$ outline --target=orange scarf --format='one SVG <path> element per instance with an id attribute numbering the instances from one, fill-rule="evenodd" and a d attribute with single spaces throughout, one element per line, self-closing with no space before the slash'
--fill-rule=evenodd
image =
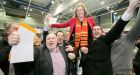
<path id="1" fill-rule="evenodd" d="M 75 48 L 76 50 L 79 46 L 80 45 L 81 47 L 85 47 L 88 46 L 88 27 L 87 18 L 84 18 L 82 25 L 81 26 L 80 20 L 77 19 L 76 21 L 75 32 L 75 39 L 74 40 Z"/>

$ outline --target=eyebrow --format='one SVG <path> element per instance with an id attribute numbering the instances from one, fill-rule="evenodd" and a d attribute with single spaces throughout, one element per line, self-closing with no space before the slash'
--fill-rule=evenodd
<path id="1" fill-rule="evenodd" d="M 76 9 L 79 10 L 85 10 L 83 9 Z"/>

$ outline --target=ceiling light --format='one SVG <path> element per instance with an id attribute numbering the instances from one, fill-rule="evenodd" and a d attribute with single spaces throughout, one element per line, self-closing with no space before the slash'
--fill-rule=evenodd
<path id="1" fill-rule="evenodd" d="M 116 15 L 119 13 L 115 12 L 113 13 Z"/>
<path id="2" fill-rule="evenodd" d="M 5 5 L 6 3 L 4 0 L 3 4 Z"/>
<path id="3" fill-rule="evenodd" d="M 52 4 L 54 4 L 54 1 L 51 1 Z"/>
<path id="4" fill-rule="evenodd" d="M 112 13 L 115 11 L 113 10 L 109 11 Z"/>
<path id="5" fill-rule="evenodd" d="M 101 2 L 102 6 L 105 2 L 103 1 Z"/>
<path id="6" fill-rule="evenodd" d="M 109 10 L 110 8 L 108 5 L 107 9 Z"/>
<path id="7" fill-rule="evenodd" d="M 32 9 L 29 10 L 32 11 Z"/>
<path id="8" fill-rule="evenodd" d="M 24 9 L 27 9 L 25 6 Z"/>
<path id="9" fill-rule="evenodd" d="M 41 13 L 44 14 L 43 10 Z"/>
<path id="10" fill-rule="evenodd" d="M 30 14 L 27 15 L 30 16 Z"/>

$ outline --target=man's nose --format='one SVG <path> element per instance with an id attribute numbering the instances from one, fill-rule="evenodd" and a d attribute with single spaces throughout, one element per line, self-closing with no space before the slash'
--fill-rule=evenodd
<path id="1" fill-rule="evenodd" d="M 50 39 L 50 41 L 53 41 L 53 39 Z"/>

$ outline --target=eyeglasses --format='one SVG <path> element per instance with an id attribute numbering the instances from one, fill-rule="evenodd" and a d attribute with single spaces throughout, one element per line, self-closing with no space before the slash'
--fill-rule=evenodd
<path id="1" fill-rule="evenodd" d="M 83 11 L 83 9 L 77 9 L 79 10 L 75 10 L 78 11 Z"/>

